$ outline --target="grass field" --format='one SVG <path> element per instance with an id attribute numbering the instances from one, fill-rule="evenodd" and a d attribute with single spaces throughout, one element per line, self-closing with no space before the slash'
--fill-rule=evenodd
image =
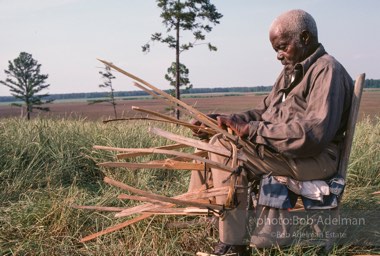
<path id="1" fill-rule="evenodd" d="M 122 230 L 99 238 L 94 241 L 83 244 L 79 242 L 80 238 L 125 220 L 113 218 L 113 214 L 73 209 L 72 204 L 85 205 L 130 206 L 134 203 L 115 199 L 120 191 L 103 183 L 103 177 L 108 176 L 136 187 L 170 196 L 186 192 L 190 173 L 182 171 L 106 169 L 98 167 L 96 163 L 111 160 L 114 154 L 91 149 L 93 145 L 102 145 L 122 147 L 148 147 L 168 144 L 167 140 L 152 136 L 146 132 L 150 123 L 146 122 L 125 122 L 104 124 L 82 119 L 34 119 L 28 122 L 16 118 L 0 119 L 0 255 L 194 255 L 197 250 L 209 251 L 216 238 L 216 233 L 211 234 L 202 218 L 194 217 L 171 217 L 159 216 L 140 222 Z M 343 203 L 343 207 L 379 209 L 379 205 L 371 193 L 380 190 L 380 179 L 379 175 L 380 163 L 380 126 L 379 117 L 371 120 L 365 119 L 358 124 L 349 169 L 348 184 Z M 287 249 L 256 250 L 253 255 L 317 255 L 319 248 L 294 246 Z M 378 252 L 375 248 L 347 246 L 335 247 L 332 253 L 336 255 L 369 254 Z M 178 134 L 190 136 L 190 132 L 180 127 L 155 123 L 155 125 Z M 193 225 L 181 228 L 173 227 L 172 222 L 185 224 L 190 221 Z"/>

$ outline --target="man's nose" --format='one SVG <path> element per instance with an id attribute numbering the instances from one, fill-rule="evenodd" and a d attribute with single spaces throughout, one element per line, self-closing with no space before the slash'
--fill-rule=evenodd
<path id="1" fill-rule="evenodd" d="M 282 61 L 284 57 L 282 52 L 280 51 L 278 52 L 277 53 L 277 59 L 281 61 L 281 59 Z"/>

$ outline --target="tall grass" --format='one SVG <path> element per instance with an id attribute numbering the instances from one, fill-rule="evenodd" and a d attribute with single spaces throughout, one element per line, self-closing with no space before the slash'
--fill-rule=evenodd
<path id="1" fill-rule="evenodd" d="M 122 230 L 99 238 L 94 241 L 83 244 L 79 242 L 80 238 L 125 220 L 113 218 L 113 214 L 79 210 L 71 208 L 73 204 L 90 205 L 126 206 L 132 203 L 115 199 L 120 191 L 103 183 L 102 178 L 106 175 L 137 187 L 171 196 L 186 192 L 190 173 L 182 171 L 140 170 L 111 169 L 99 168 L 96 163 L 114 159 L 114 153 L 93 150 L 92 145 L 104 145 L 122 147 L 150 147 L 168 144 L 166 140 L 147 133 L 149 122 L 126 122 L 103 124 L 99 122 L 89 122 L 82 120 L 69 120 L 36 119 L 28 122 L 18 119 L 2 119 L 0 123 L 0 255 L 194 255 L 198 249 L 209 250 L 216 237 L 209 234 L 209 229 L 202 225 L 195 225 L 185 228 L 168 228 L 172 222 L 185 222 L 194 218 L 157 216 L 138 223 Z M 375 122 L 365 121 L 358 124 L 349 171 L 349 186 L 346 192 L 345 204 L 355 199 L 357 188 L 363 188 L 369 192 L 379 190 L 379 153 L 380 123 L 378 118 Z M 316 254 L 316 248 L 294 248 L 284 250 L 257 251 L 258 256 L 270 253 L 282 255 L 299 252 L 311 255 Z M 180 134 L 189 135 L 188 131 L 179 126 L 153 124 Z M 336 254 L 349 252 L 353 248 L 335 248 Z"/>

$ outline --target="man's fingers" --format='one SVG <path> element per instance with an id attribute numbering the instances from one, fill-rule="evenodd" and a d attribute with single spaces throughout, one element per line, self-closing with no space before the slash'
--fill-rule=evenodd
<path id="1" fill-rule="evenodd" d="M 224 119 L 223 116 L 218 116 L 217 119 L 217 123 L 219 127 L 225 129 Z"/>

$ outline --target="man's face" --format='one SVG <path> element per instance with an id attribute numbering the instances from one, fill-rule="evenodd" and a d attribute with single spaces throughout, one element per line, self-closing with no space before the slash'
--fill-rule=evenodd
<path id="1" fill-rule="evenodd" d="M 270 31 L 270 40 L 273 48 L 277 54 L 277 59 L 284 65 L 285 73 L 289 75 L 293 72 L 295 64 L 296 64 L 302 61 L 307 57 L 305 56 L 306 50 L 306 45 L 302 44 L 300 39 L 293 36 L 288 35 L 287 33 L 283 32 L 284 30 L 277 28 L 275 28 Z"/>

